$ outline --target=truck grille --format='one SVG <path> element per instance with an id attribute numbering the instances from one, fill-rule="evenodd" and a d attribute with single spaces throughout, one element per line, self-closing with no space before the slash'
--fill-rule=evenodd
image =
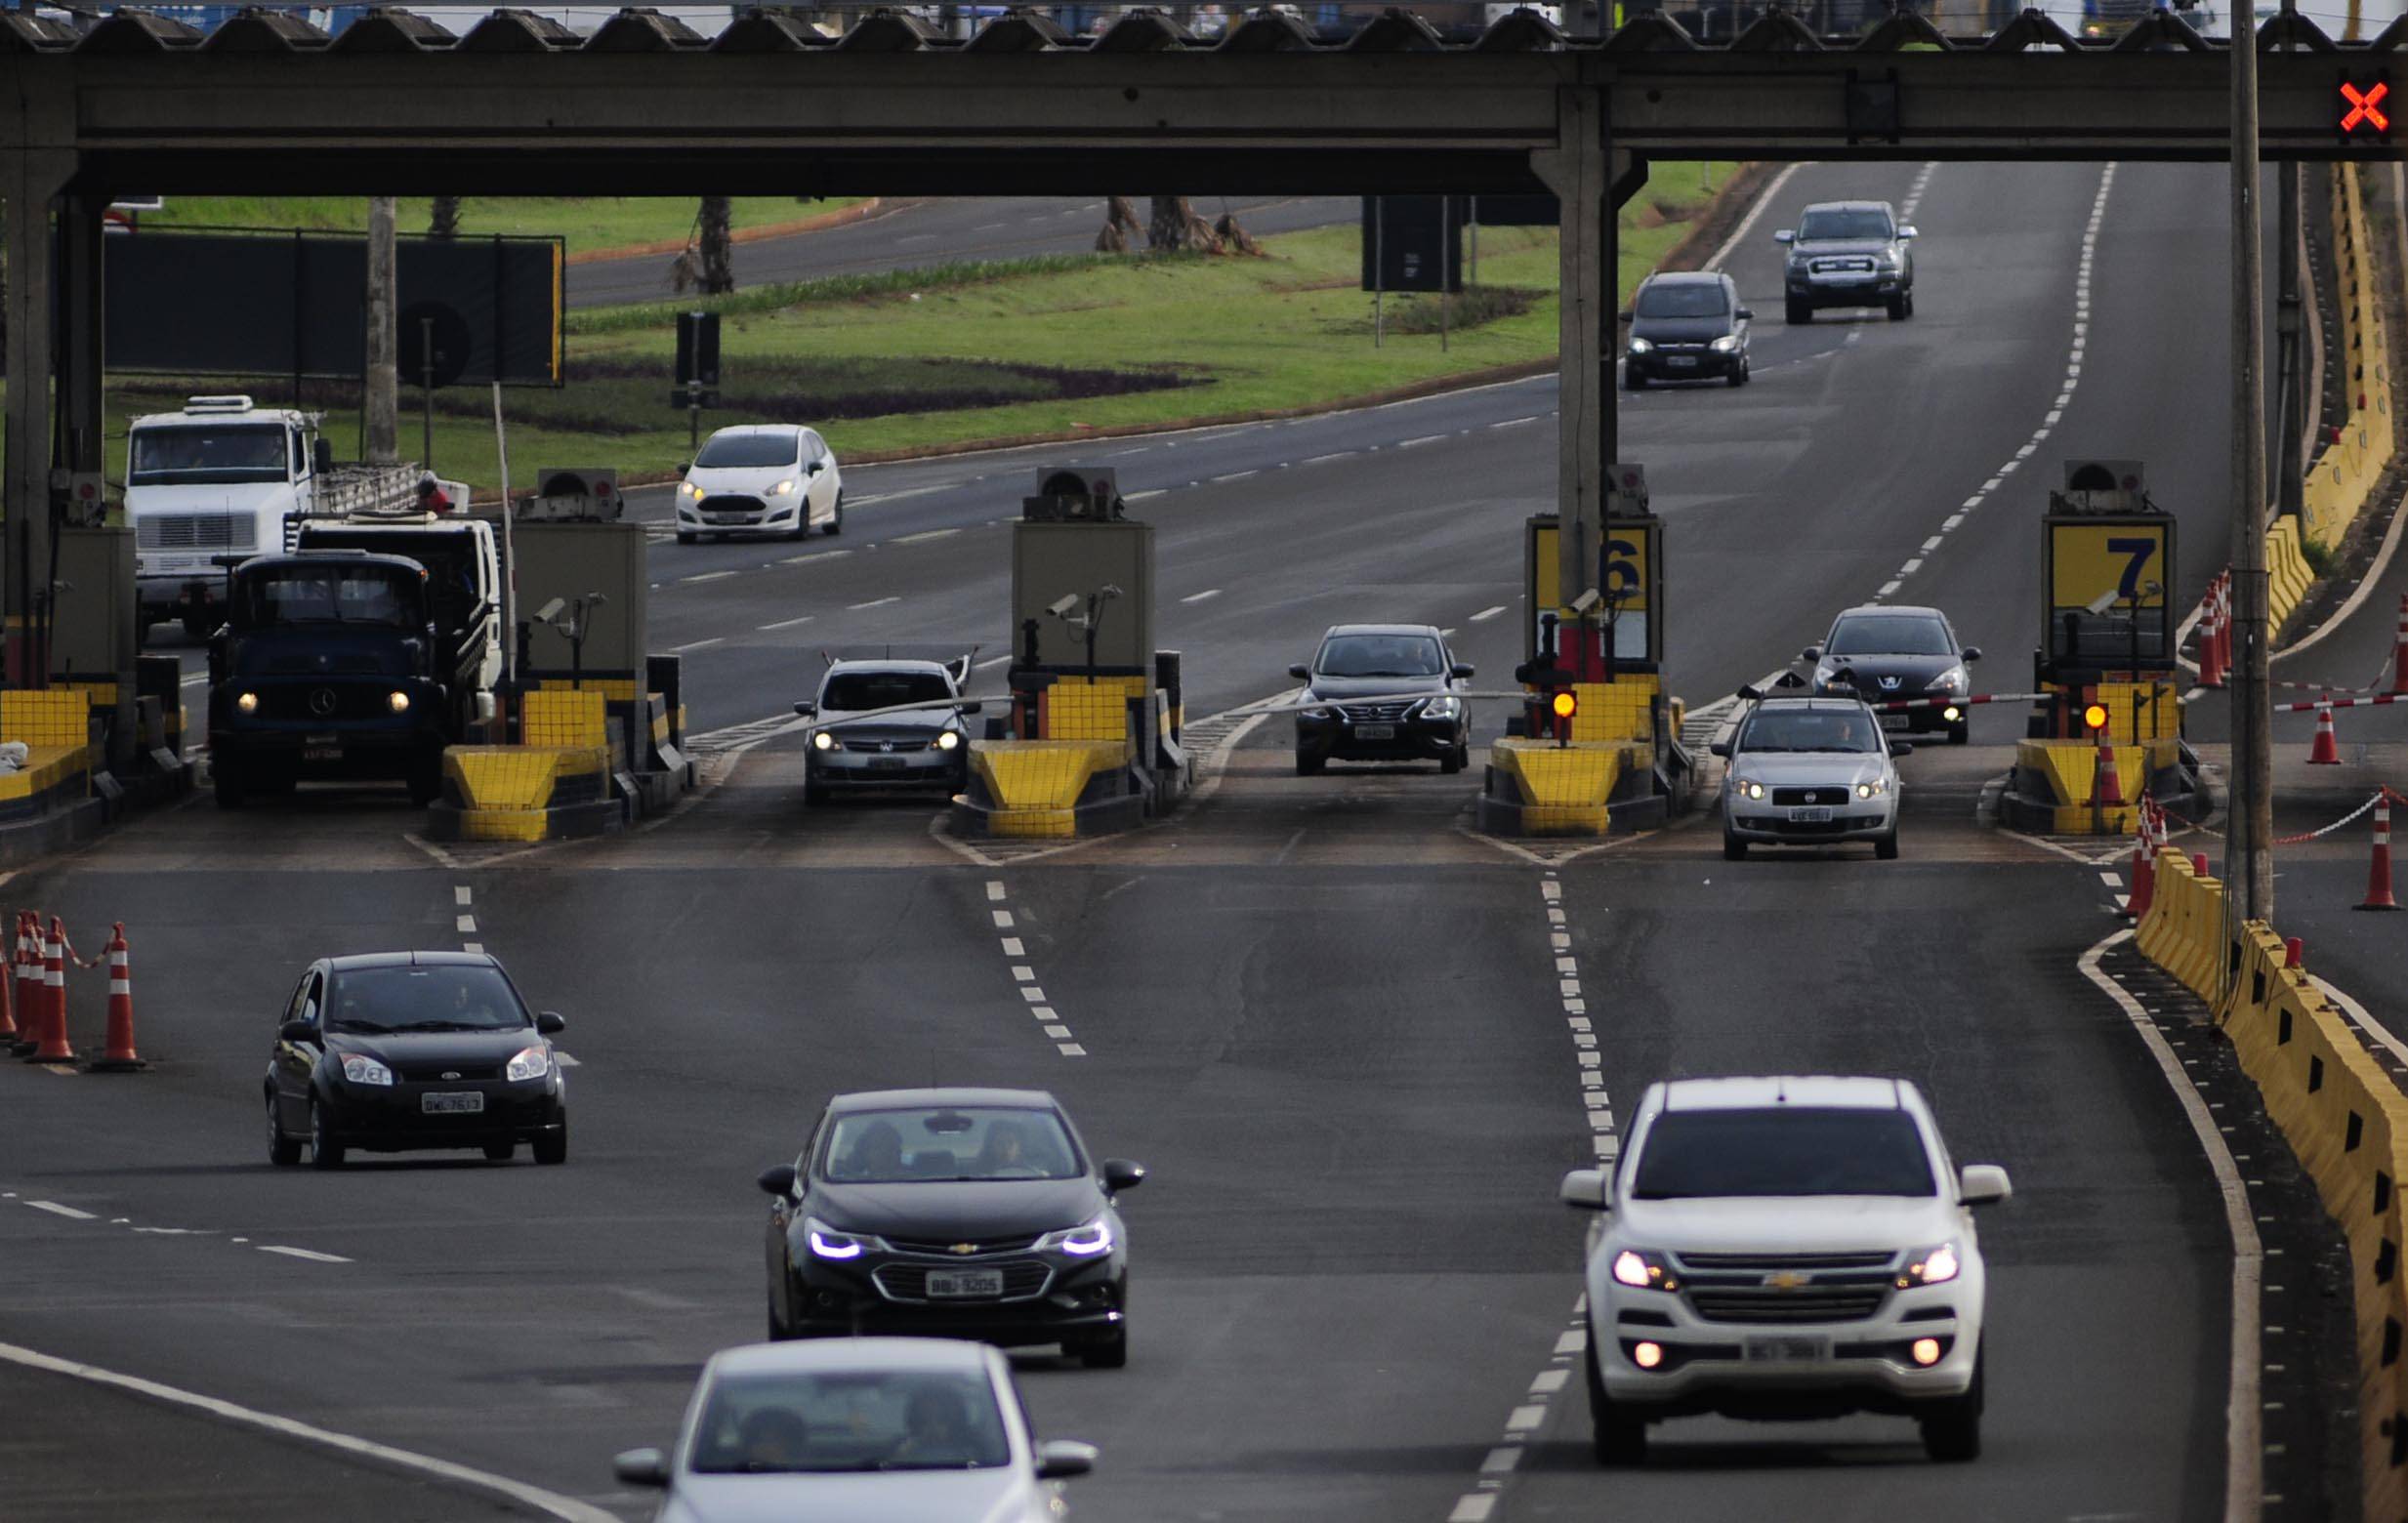
<path id="1" fill-rule="evenodd" d="M 251 515 L 225 512 L 148 513 L 137 518 L 137 547 L 144 551 L 208 550 L 248 551 L 257 547 L 256 520 Z"/>
<path id="2" fill-rule="evenodd" d="M 1692 1310 L 1705 1321 L 1733 1324 L 1773 1325 L 1864 1321 L 1879 1312 L 1888 1293 L 1884 1286 L 1810 1286 L 1793 1290 L 1731 1287 L 1693 1288 L 1686 1293 Z"/>
<path id="3" fill-rule="evenodd" d="M 1814 1254 L 1744 1254 L 1683 1253 L 1676 1255 L 1681 1266 L 1693 1272 L 1738 1271 L 1766 1272 L 1785 1270 L 1812 1273 L 1817 1271 L 1862 1269 L 1889 1269 L 1897 1255 L 1886 1250 Z"/>
<path id="4" fill-rule="evenodd" d="M 335 684 L 281 684 L 261 689 L 261 713 L 269 719 L 308 721 L 333 721 L 392 718 L 388 694 L 393 690 L 389 685 L 351 682 Z"/>
<path id="5" fill-rule="evenodd" d="M 945 1266 L 938 1264 L 892 1262 L 881 1266 L 873 1276 L 881 1292 L 894 1301 L 927 1301 L 927 1275 Z M 1044 1293 L 1052 1277 L 1052 1269 L 1040 1259 L 1017 1259 L 996 1265 L 982 1262 L 979 1267 L 1001 1267 L 1004 1287 L 1001 1301 L 1028 1300 Z M 980 1297 L 960 1298 L 964 1304 L 976 1304 Z M 952 1304 L 956 1297 L 945 1297 L 938 1304 Z"/>
<path id="6" fill-rule="evenodd" d="M 1875 261 L 1871 257 L 1860 256 L 1820 257 L 1811 261 L 1810 267 L 1813 273 L 1871 273 L 1876 268 Z"/>

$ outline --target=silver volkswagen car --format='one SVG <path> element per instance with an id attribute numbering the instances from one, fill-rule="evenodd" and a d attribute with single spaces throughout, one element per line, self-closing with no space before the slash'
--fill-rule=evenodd
<path id="1" fill-rule="evenodd" d="M 1912 751 L 1910 742 L 1885 735 L 1878 718 L 1859 698 L 1841 694 L 1770 696 L 1744 687 L 1740 694 L 1749 707 L 1730 741 L 1714 743 L 1712 753 L 1727 760 L 1722 794 L 1725 858 L 1743 860 L 1751 844 L 1811 845 L 1869 841 L 1882 860 L 1896 857 L 1900 786 L 1893 759 Z"/>
<path id="2" fill-rule="evenodd" d="M 719 1352 L 704 1367 L 672 1450 L 638 1449 L 617 1456 L 613 1467 L 622 1483 L 666 1490 L 657 1523 L 748 1523 L 774 1518 L 811 1519 L 819 1523 L 1052 1523 L 1063 1511 L 1055 1481 L 1088 1473 L 1097 1452 L 1086 1444 L 1033 1440 L 1007 1358 L 988 1344 L 936 1338 L 861 1338 L 742 1346 Z"/>

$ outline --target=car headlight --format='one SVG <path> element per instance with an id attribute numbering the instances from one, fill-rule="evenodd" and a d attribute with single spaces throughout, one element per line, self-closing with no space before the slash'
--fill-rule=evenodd
<path id="1" fill-rule="evenodd" d="M 959 734 L 949 729 L 938 733 L 934 743 L 937 750 L 949 753 L 957 749 L 962 742 Z"/>
<path id="2" fill-rule="evenodd" d="M 245 691 L 236 697 L 235 705 L 239 711 L 245 714 L 256 713 L 260 704 L 259 696 L 254 692 Z"/>
<path id="3" fill-rule="evenodd" d="M 872 1235 L 838 1231 L 816 1218 L 807 1217 L 805 1221 L 806 1236 L 811 1255 L 823 1259 L 837 1261 L 856 1259 L 868 1251 L 887 1252 L 889 1247 L 884 1240 Z"/>
<path id="4" fill-rule="evenodd" d="M 1887 792 L 1887 783 L 1885 779 L 1878 778 L 1860 782 L 1855 785 L 1855 794 L 1860 800 L 1880 797 Z"/>
<path id="5" fill-rule="evenodd" d="M 1642 338 L 1634 337 L 1628 341 L 1628 352 L 1635 354 L 1644 354 L 1652 351 L 1654 345 L 1649 341 Z"/>
<path id="6" fill-rule="evenodd" d="M 342 1064 L 343 1075 L 347 1082 L 371 1086 L 390 1087 L 394 1084 L 394 1077 L 391 1069 L 380 1061 L 362 1054 L 345 1054 Z"/>
<path id="7" fill-rule="evenodd" d="M 1738 796 L 1752 801 L 1762 801 L 1764 797 L 1765 791 L 1764 785 L 1758 781 L 1734 778 L 1731 784 L 1733 791 Z"/>
<path id="8" fill-rule="evenodd" d="M 1326 708 L 1307 708 L 1299 711 L 1298 717 L 1303 720 L 1317 721 L 1327 721 L 1333 718 L 1333 712 Z"/>
<path id="9" fill-rule="evenodd" d="M 1739 341 L 1737 335 L 1726 335 L 1713 340 L 1709 348 L 1715 352 L 1725 353 L 1735 352 L 1739 345 Z"/>
<path id="10" fill-rule="evenodd" d="M 1927 691 L 1955 693 L 1964 691 L 1970 684 L 1970 678 L 1966 668 L 1961 663 L 1937 675 L 1927 686 Z"/>
<path id="11" fill-rule="evenodd" d="M 837 749 L 838 743 L 826 729 L 813 732 L 810 743 L 815 750 L 826 752 Z"/>
<path id="12" fill-rule="evenodd" d="M 392 712 L 397 714 L 405 713 L 410 708 L 410 698 L 406 693 L 396 690 L 389 694 L 388 703 Z"/>
<path id="13" fill-rule="evenodd" d="M 680 487 L 682 495 L 697 499 L 703 495 L 701 489 L 690 481 L 683 481 Z"/>
<path id="14" fill-rule="evenodd" d="M 774 497 L 787 495 L 794 489 L 796 482 L 791 478 L 778 481 L 769 491 L 768 495 Z"/>
<path id="15" fill-rule="evenodd" d="M 1053 1251 L 1079 1257 L 1092 1257 L 1108 1253 L 1116 1244 L 1109 1217 L 1100 1214 L 1082 1225 L 1050 1233 L 1041 1238 L 1035 1246 L 1038 1251 Z"/>
<path id="16" fill-rule="evenodd" d="M 1615 1283 L 1628 1288 L 1670 1292 L 1678 1289 L 1678 1283 L 1662 1256 L 1650 1251 L 1636 1249 L 1625 1249 L 1617 1252 L 1610 1265 L 1610 1274 Z"/>
<path id="17" fill-rule="evenodd" d="M 1962 1267 L 1959 1253 L 1953 1243 L 1944 1243 L 1910 1255 L 1908 1263 L 1895 1281 L 1897 1289 L 1936 1285 L 1952 1281 L 1960 1274 Z"/>
<path id="18" fill-rule="evenodd" d="M 552 1070 L 552 1060 L 548 1047 L 540 1044 L 523 1049 L 510 1059 L 505 1069 L 505 1079 L 514 1082 L 523 1082 L 545 1078 Z"/>
<path id="19" fill-rule="evenodd" d="M 1451 720 L 1459 718 L 1463 712 L 1461 699 L 1451 695 L 1431 698 L 1422 706 L 1421 719 L 1437 720 Z"/>

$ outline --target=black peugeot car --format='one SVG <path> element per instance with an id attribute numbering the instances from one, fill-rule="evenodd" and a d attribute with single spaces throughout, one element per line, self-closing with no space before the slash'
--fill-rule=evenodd
<path id="1" fill-rule="evenodd" d="M 1736 286 L 1728 275 L 1704 271 L 1658 273 L 1641 282 L 1627 319 L 1631 326 L 1624 361 L 1625 389 L 1641 391 L 1651 382 L 1721 380 L 1732 387 L 1744 386 L 1750 378 L 1749 342 L 1753 311 L 1740 304 Z"/>
<path id="2" fill-rule="evenodd" d="M 1897 700 L 1931 700 L 1928 707 L 1881 713 L 1885 728 L 1915 731 L 1945 730 L 1950 744 L 1965 744 L 1970 734 L 1969 707 L 1948 701 L 1966 698 L 1972 690 L 1968 666 L 1981 657 L 1979 648 L 1962 645 L 1947 618 L 1937 608 L 1868 603 L 1839 613 L 1822 644 L 1805 647 L 1803 659 L 1816 662 L 1813 688 L 1816 693 L 1839 693 L 1845 688 L 1876 707 Z"/>
<path id="3" fill-rule="evenodd" d="M 1123 1160 L 1093 1161 L 1059 1104 L 1041 1091 L 937 1089 L 852 1093 L 833 1097 L 798 1161 L 763 1172 L 758 1182 L 773 1199 L 767 1237 L 770 1339 L 852 1334 L 914 1334 L 974 1338 L 1007 1346 L 1057 1343 L 1091 1367 L 1118 1368 L 1127 1361 L 1126 1238 L 1114 1198 L 1144 1180 L 1143 1168 Z"/>
<path id="4" fill-rule="evenodd" d="M 481 1149 L 490 1160 L 505 1161 L 524 1141 L 539 1164 L 563 1164 L 568 1146 L 564 1082 L 549 1038 L 565 1029 L 560 1015 L 531 1013 L 498 962 L 484 953 L 402 952 L 331 958 L 314 963 L 302 976 L 283 1013 L 265 1083 L 270 1157 L 277 1165 L 298 1164 L 306 1139 L 317 1168 L 340 1168 L 349 1152 Z"/>
<path id="5" fill-rule="evenodd" d="M 1308 684 L 1296 720 L 1295 763 L 1298 774 L 1318 774 L 1329 760 L 1436 760 L 1444 773 L 1459 773 L 1469 762 L 1469 709 L 1460 694 L 1475 668 L 1453 660 L 1441 632 L 1432 625 L 1337 625 L 1327 631 L 1312 662 L 1289 667 L 1290 676 Z"/>

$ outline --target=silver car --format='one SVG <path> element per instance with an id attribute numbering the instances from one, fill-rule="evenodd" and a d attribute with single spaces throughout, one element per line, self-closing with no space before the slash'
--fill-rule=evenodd
<path id="1" fill-rule="evenodd" d="M 1796 229 L 1777 230 L 1774 241 L 1787 246 L 1784 273 L 1786 322 L 1794 326 L 1810 322 L 1816 309 L 1832 307 L 1880 307 L 1892 321 L 1909 319 L 1914 313 L 1914 264 L 1910 242 L 1918 236 L 1917 228 L 1899 224 L 1889 203 L 1883 201 L 1847 201 L 1807 206 Z"/>
<path id="2" fill-rule="evenodd" d="M 618 1455 L 613 1469 L 623 1483 L 666 1490 L 655 1523 L 751 1523 L 807 1518 L 816 1523 L 1047 1523 L 1063 1512 L 1056 1481 L 1090 1471 L 1097 1454 L 1088 1444 L 1033 1441 L 1006 1356 L 990 1345 L 940 1338 L 858 1338 L 740 1346 L 715 1354 L 702 1371 L 673 1450 L 640 1449 Z"/>
<path id="3" fill-rule="evenodd" d="M 1910 742 L 1886 736 L 1878 718 L 1861 700 L 1851 696 L 1767 696 L 1741 689 L 1748 708 L 1731 740 L 1713 743 L 1713 754 L 1728 759 L 1722 792 L 1725 858 L 1743 860 L 1751 844 L 1818 845 L 1869 840 L 1882 860 L 1896 857 L 1900 784 L 1892 758 L 1912 752 Z"/>

